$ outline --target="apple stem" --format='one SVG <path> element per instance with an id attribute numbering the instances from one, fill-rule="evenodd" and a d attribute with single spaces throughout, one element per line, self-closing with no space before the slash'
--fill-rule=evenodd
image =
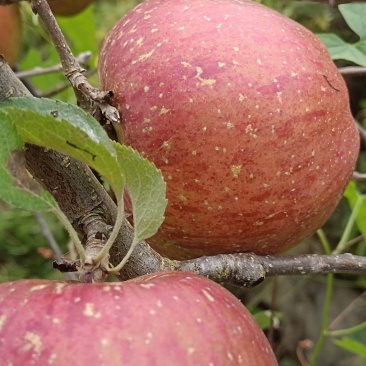
<path id="1" fill-rule="evenodd" d="M 111 268 L 109 271 L 110 274 L 117 274 L 124 266 L 132 255 L 133 251 L 139 242 L 139 240 L 135 238 L 134 239 L 128 251 L 125 256 L 117 266 Z"/>
<path id="2" fill-rule="evenodd" d="M 125 216 L 124 212 L 124 208 L 123 197 L 121 197 L 118 201 L 116 220 L 112 231 L 107 241 L 99 253 L 95 258 L 93 258 L 94 263 L 100 263 L 103 259 L 105 256 L 109 254 L 109 251 L 116 239 L 123 223 Z"/>

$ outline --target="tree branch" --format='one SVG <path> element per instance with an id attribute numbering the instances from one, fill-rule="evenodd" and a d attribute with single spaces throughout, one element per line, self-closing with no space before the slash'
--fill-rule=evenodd
<path id="1" fill-rule="evenodd" d="M 238 253 L 240 254 L 221 255 L 206 257 L 185 261 L 172 261 L 175 265 L 172 269 L 190 272 L 202 275 L 220 283 L 229 283 L 243 287 L 252 287 L 260 283 L 267 277 L 285 275 L 303 275 L 335 273 L 352 274 L 366 274 L 366 257 L 359 257 L 348 253 L 339 255 L 318 255 L 314 254 L 294 256 L 261 256 L 251 253 Z"/>
<path id="2" fill-rule="evenodd" d="M 35 67 L 35 68 L 31 70 L 23 71 L 16 72 L 16 76 L 21 79 L 24 79 L 36 76 L 49 74 L 52 73 L 63 71 L 63 67 L 62 64 L 58 64 L 45 68 L 39 67 Z M 82 66 L 86 68 L 92 57 L 92 54 L 89 50 L 78 55 L 76 58 L 77 62 Z"/>
<path id="3" fill-rule="evenodd" d="M 42 22 L 52 41 L 59 56 L 64 73 L 72 86 L 78 102 L 78 105 L 88 113 L 94 115 L 100 112 L 104 115 L 106 119 L 112 122 L 118 123 L 120 118 L 118 110 L 109 104 L 113 95 L 111 91 L 101 91 L 95 88 L 91 85 L 83 74 L 85 70 L 81 68 L 77 60 L 73 55 L 57 22 L 46 0 L 32 0 L 32 10 L 41 17 Z"/>

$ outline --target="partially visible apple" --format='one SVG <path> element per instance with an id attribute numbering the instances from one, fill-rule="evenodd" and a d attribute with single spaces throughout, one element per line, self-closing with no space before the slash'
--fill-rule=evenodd
<path id="1" fill-rule="evenodd" d="M 70 16 L 75 15 L 80 12 L 84 10 L 87 6 L 93 2 L 95 1 L 93 0 L 48 0 L 49 5 L 54 15 L 61 16 Z"/>
<path id="2" fill-rule="evenodd" d="M 107 366 L 200 365 L 213 365 L 274 366 L 278 365 L 267 339 L 247 309 L 231 294 L 221 286 L 203 277 L 181 272 L 161 272 L 121 283 L 81 284 L 41 280 L 25 280 L 0 284 L 0 334 L 1 362 L 5 365 L 90 365 Z"/>
<path id="3" fill-rule="evenodd" d="M 299 24 L 260 4 L 247 0 L 147 0 L 119 20 L 107 37 L 101 50 L 98 69 L 102 87 L 115 92 L 115 103 L 122 115 L 122 123 L 116 127 L 122 142 L 132 146 L 160 168 L 167 182 L 168 204 L 165 221 L 157 234 L 148 241 L 160 253 L 171 258 L 180 259 L 214 254 L 252 251 L 261 254 L 279 253 L 308 237 L 324 224 L 335 208 L 352 174 L 359 151 L 359 138 L 350 110 L 346 85 L 324 46 L 316 36 Z"/>
<path id="4" fill-rule="evenodd" d="M 0 6 L 0 54 L 2 54 L 10 66 L 14 65 L 19 55 L 21 39 L 21 24 L 19 10 L 17 4 L 13 4 L 15 5 Z"/>

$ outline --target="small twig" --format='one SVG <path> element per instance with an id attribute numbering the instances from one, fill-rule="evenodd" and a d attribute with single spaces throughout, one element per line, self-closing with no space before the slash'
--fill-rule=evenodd
<path id="1" fill-rule="evenodd" d="M 341 74 L 345 76 L 356 76 L 365 75 L 366 73 L 366 69 L 365 67 L 357 66 L 346 66 L 348 67 L 344 67 L 338 68 L 338 69 Z"/>
<path id="2" fill-rule="evenodd" d="M 355 120 L 356 126 L 357 126 L 360 137 L 361 143 L 364 146 L 366 146 L 366 131 L 362 126 L 361 124 L 356 121 Z"/>
<path id="3" fill-rule="evenodd" d="M 361 173 L 357 171 L 354 171 L 353 173 L 352 180 L 358 182 L 365 182 L 366 180 L 366 173 Z"/>
<path id="4" fill-rule="evenodd" d="M 346 316 L 351 316 L 356 313 L 360 309 L 364 309 L 364 308 L 366 304 L 366 291 L 360 295 L 360 296 L 355 299 L 340 313 L 337 316 L 328 326 L 327 335 L 333 336 L 335 331 L 336 332 L 337 332 L 336 328 L 342 327 L 341 324 L 342 321 L 348 317 Z"/>
<path id="5" fill-rule="evenodd" d="M 304 275 L 336 273 L 351 274 L 366 274 L 366 257 L 356 256 L 348 253 L 337 255 L 317 255 L 313 254 L 296 256 L 261 256 L 250 253 L 243 254 L 221 255 L 195 259 L 181 262 L 177 261 L 170 261 L 173 269 L 196 273 L 202 275 L 220 283 L 230 283 L 242 287 L 252 287 L 260 283 L 267 277 L 285 275 Z"/>
<path id="6" fill-rule="evenodd" d="M 66 258 L 62 257 L 61 258 L 53 262 L 53 268 L 58 270 L 63 273 L 77 272 L 80 265 L 80 261 L 76 260 L 67 260 Z"/>
<path id="7" fill-rule="evenodd" d="M 328 274 L 330 273 L 349 274 L 366 274 L 366 257 L 353 255 L 349 253 L 344 254 L 330 255 L 322 255 L 312 254 L 296 256 L 269 256 L 259 257 L 259 260 L 263 266 L 267 276 L 290 275 Z"/>
<path id="8" fill-rule="evenodd" d="M 117 123 L 119 122 L 119 113 L 116 108 L 112 107 L 109 103 L 114 94 L 110 91 L 101 91 L 91 85 L 83 74 L 83 70 L 73 55 L 57 22 L 46 0 L 32 0 L 32 9 L 41 19 L 52 41 L 59 56 L 64 73 L 67 78 L 73 87 L 79 106 L 87 112 L 93 115 L 97 114 L 97 110 L 100 110 L 107 120 Z"/>
<path id="9" fill-rule="evenodd" d="M 53 73 L 62 71 L 63 69 L 61 64 L 56 65 L 44 68 L 40 67 L 37 67 L 31 70 L 21 71 L 15 73 L 18 78 L 23 79 Z M 77 62 L 83 67 L 87 67 L 87 66 L 91 59 L 92 55 L 91 51 L 87 51 L 80 54 L 76 57 Z"/>
<path id="10" fill-rule="evenodd" d="M 356 237 L 351 240 L 348 241 L 348 247 L 350 247 L 356 244 L 357 244 L 365 239 L 364 235 L 360 235 Z"/>
<path id="11" fill-rule="evenodd" d="M 38 212 L 35 212 L 34 215 L 36 219 L 41 230 L 42 234 L 49 244 L 53 252 L 56 259 L 57 259 L 61 258 L 63 253 L 62 252 L 51 231 L 49 228 L 47 223 L 42 214 Z"/>
<path id="12" fill-rule="evenodd" d="M 304 351 L 307 350 L 311 349 L 313 346 L 313 342 L 309 340 L 302 340 L 298 342 L 296 349 L 296 354 L 301 365 L 302 366 L 307 366 L 309 365 L 305 355 Z"/>
<path id="13" fill-rule="evenodd" d="M 49 98 L 58 94 L 67 89 L 71 87 L 71 85 L 69 82 L 65 82 L 65 83 L 46 92 L 39 93 L 37 96 L 38 97 Z M 85 76 L 88 77 L 92 75 L 97 71 L 93 69 L 94 70 L 89 70 L 84 73 Z"/>
<path id="14" fill-rule="evenodd" d="M 60 260 L 62 256 L 62 252 L 49 227 L 44 217 L 41 213 L 35 211 L 34 215 L 40 227 L 41 231 L 42 234 L 49 244 L 53 252 L 56 259 L 56 260 Z M 65 273 L 65 275 L 68 279 L 72 280 L 76 280 L 78 278 L 72 273 Z"/>

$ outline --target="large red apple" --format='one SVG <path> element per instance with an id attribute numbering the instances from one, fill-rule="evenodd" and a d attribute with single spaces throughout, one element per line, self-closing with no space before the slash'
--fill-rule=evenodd
<path id="1" fill-rule="evenodd" d="M 20 49 L 21 35 L 21 24 L 19 10 L 17 4 L 14 5 L 0 6 L 0 54 L 2 54 L 10 66 L 14 65 L 18 57 Z"/>
<path id="2" fill-rule="evenodd" d="M 258 3 L 244 0 L 147 0 L 123 17 L 107 36 L 100 54 L 99 73 L 102 87 L 115 92 L 115 102 L 122 115 L 122 124 L 117 126 L 121 141 L 137 149 L 160 168 L 167 182 L 168 205 L 166 219 L 158 233 L 148 242 L 159 252 L 171 258 L 186 258 L 213 254 L 251 251 L 261 254 L 278 253 L 308 237 L 325 222 L 337 205 L 352 174 L 359 148 L 358 134 L 350 112 L 347 87 L 323 44 L 310 32 L 297 23 Z"/>
<path id="3" fill-rule="evenodd" d="M 203 277 L 181 272 L 168 272 L 149 275 L 121 283 L 87 284 L 73 284 L 57 281 L 35 280 L 23 280 L 0 285 L 0 343 L 2 364 L 15 366 L 26 365 L 109 365 L 149 366 L 158 365 L 214 365 L 275 366 L 277 363 L 267 339 L 246 308 L 229 292 L 217 284 Z"/>

